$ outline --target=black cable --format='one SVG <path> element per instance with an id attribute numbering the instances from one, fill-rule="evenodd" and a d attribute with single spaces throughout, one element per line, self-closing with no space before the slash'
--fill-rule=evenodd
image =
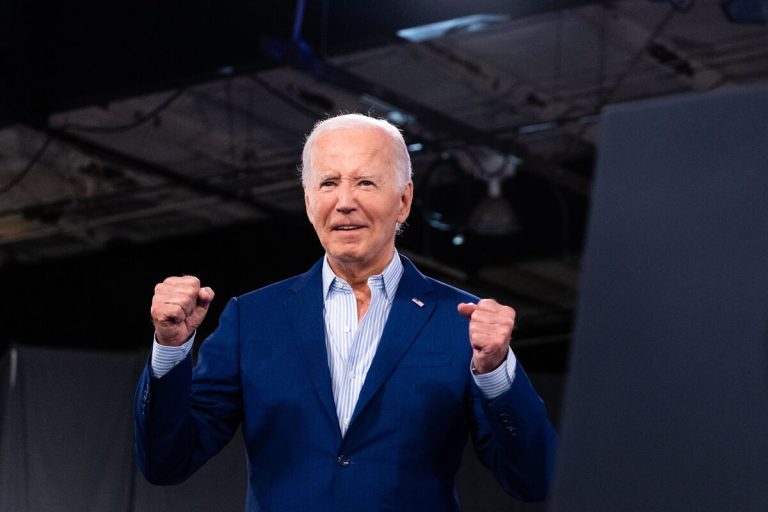
<path id="1" fill-rule="evenodd" d="M 249 75 L 249 78 L 268 92 L 282 101 L 313 120 L 314 121 L 323 116 L 319 113 L 318 113 L 277 88 L 273 86 L 257 75 Z"/>
<path id="2" fill-rule="evenodd" d="M 172 93 L 171 95 L 146 114 L 143 115 L 131 122 L 123 125 L 103 126 L 97 126 L 83 125 L 75 123 L 67 123 L 58 129 L 69 131 L 76 131 L 92 133 L 119 133 L 133 129 L 154 119 L 171 105 L 174 101 L 180 97 L 184 90 L 181 88 Z"/>
<path id="3" fill-rule="evenodd" d="M 156 118 L 162 112 L 166 109 L 183 93 L 183 89 L 178 89 L 149 112 L 129 123 L 123 125 L 105 126 L 96 126 L 82 125 L 74 123 L 68 123 L 58 129 L 65 131 L 76 131 L 94 133 L 119 133 L 130 130 Z M 0 187 L 0 194 L 3 194 L 11 190 L 19 184 L 31 171 L 46 151 L 53 137 L 49 134 L 38 151 L 33 156 L 24 168 L 18 173 L 8 182 Z"/>
<path id="4" fill-rule="evenodd" d="M 235 126 L 234 103 L 232 92 L 232 81 L 230 76 L 226 82 L 226 101 L 227 123 L 227 127 L 229 142 L 229 149 L 230 157 L 234 163 L 236 161 L 235 138 Z"/>
<path id="5" fill-rule="evenodd" d="M 321 17 L 320 40 L 320 56 L 323 58 L 327 58 L 328 54 L 328 41 L 329 19 L 329 12 L 330 12 L 328 0 L 323 0 L 322 3 Z"/>
<path id="6" fill-rule="evenodd" d="M 608 44 L 608 9 L 604 2 L 602 13 L 602 19 L 599 28 L 599 46 L 597 54 L 598 56 L 598 70 L 596 87 L 597 93 L 597 106 L 605 104 L 606 85 L 608 64 L 607 60 Z"/>
<path id="7" fill-rule="evenodd" d="M 599 115 L 600 111 L 611 101 L 618 90 L 622 87 L 624 83 L 641 59 L 647 52 L 650 45 L 658 38 L 677 12 L 681 10 L 673 7 L 654 28 L 644 43 L 630 58 L 627 66 L 616 79 L 612 86 L 606 90 L 604 88 L 604 83 L 599 84 L 597 93 L 598 97 L 598 101 L 595 107 L 594 113 Z M 575 107 L 571 107 L 561 114 L 554 122 L 561 124 L 570 117 L 573 118 L 573 114 L 579 110 Z M 588 124 L 582 123 L 582 127 L 573 134 L 576 139 L 580 139 L 584 134 L 588 128 Z M 602 40 L 602 45 L 606 44 L 608 40 Z M 591 115 L 588 111 L 585 115 Z"/>
<path id="8" fill-rule="evenodd" d="M 0 194 L 4 194 L 11 190 L 21 182 L 30 172 L 43 155 L 54 138 L 49 134 L 43 143 L 24 168 L 18 173 L 8 182 L 0 187 Z"/>
<path id="9" fill-rule="evenodd" d="M 661 34 L 675 15 L 680 10 L 674 8 L 669 10 L 665 16 L 655 27 L 643 45 L 632 56 L 626 68 L 616 80 L 612 86 L 605 94 L 601 102 L 596 110 L 599 111 L 606 105 L 623 85 L 625 81 L 644 55 L 647 53 L 649 47 Z"/>
<path id="10" fill-rule="evenodd" d="M 292 33 L 292 42 L 297 43 L 301 41 L 301 34 L 304 21 L 306 4 L 305 0 L 297 0 L 296 5 L 296 9 Z"/>

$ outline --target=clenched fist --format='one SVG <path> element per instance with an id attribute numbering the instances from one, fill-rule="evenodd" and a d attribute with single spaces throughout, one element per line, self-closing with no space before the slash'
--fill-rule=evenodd
<path id="1" fill-rule="evenodd" d="M 214 291 L 208 287 L 201 288 L 199 279 L 193 276 L 182 277 L 168 277 L 163 282 L 156 285 L 151 308 L 151 315 L 155 330 L 155 335 L 158 342 L 163 345 L 178 346 L 188 340 L 206 316 L 209 306 L 214 297 Z"/>
<path id="2" fill-rule="evenodd" d="M 510 307 L 500 304 L 492 299 L 481 299 L 477 304 L 467 303 L 459 303 L 458 312 L 470 319 L 469 326 L 469 340 L 473 350 L 473 366 L 478 374 L 488 373 L 499 367 L 507 357 L 511 335 L 515 322 L 516 311 Z"/>

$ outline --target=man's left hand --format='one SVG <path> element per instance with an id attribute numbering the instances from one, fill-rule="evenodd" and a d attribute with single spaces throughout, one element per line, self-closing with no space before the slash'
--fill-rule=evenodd
<path id="1" fill-rule="evenodd" d="M 514 327 L 516 314 L 513 308 L 500 304 L 492 299 L 482 299 L 477 304 L 467 303 L 460 303 L 457 308 L 460 313 L 469 319 L 469 340 L 473 349 L 473 366 L 477 374 L 489 373 L 499 367 L 505 360 L 508 354 L 510 338 Z"/>

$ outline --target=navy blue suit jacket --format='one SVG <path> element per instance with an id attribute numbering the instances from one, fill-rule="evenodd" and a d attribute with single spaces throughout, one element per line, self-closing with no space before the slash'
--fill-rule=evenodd
<path id="1" fill-rule="evenodd" d="M 377 352 L 367 375 L 346 435 L 340 435 L 325 347 L 320 261 L 307 273 L 230 300 L 215 331 L 201 346 L 198 364 L 193 367 L 190 357 L 159 380 L 146 368 L 138 387 L 135 409 L 136 451 L 140 468 L 149 481 L 160 484 L 180 483 L 226 444 L 241 423 L 249 462 L 247 511 L 458 511 L 454 481 L 469 432 L 481 460 L 492 470 L 506 491 L 524 501 L 544 498 L 552 473 L 557 438 L 542 403 L 519 364 L 511 390 L 491 401 L 485 400 L 470 375 L 471 348 L 468 339 L 468 320 L 456 312 L 458 302 L 477 301 L 476 297 L 422 275 L 407 259 L 403 258 L 404 270 Z"/>

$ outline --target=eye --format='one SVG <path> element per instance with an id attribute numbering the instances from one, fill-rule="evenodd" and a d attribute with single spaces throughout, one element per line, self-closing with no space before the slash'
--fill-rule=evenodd
<path id="1" fill-rule="evenodd" d="M 335 185 L 335 181 L 331 180 L 323 180 L 325 181 L 321 181 L 319 185 L 320 188 L 324 188 L 331 187 Z"/>
<path id="2" fill-rule="evenodd" d="M 362 180 L 358 183 L 362 186 L 366 187 L 370 187 L 375 186 L 375 183 L 373 181 L 369 180 Z"/>

